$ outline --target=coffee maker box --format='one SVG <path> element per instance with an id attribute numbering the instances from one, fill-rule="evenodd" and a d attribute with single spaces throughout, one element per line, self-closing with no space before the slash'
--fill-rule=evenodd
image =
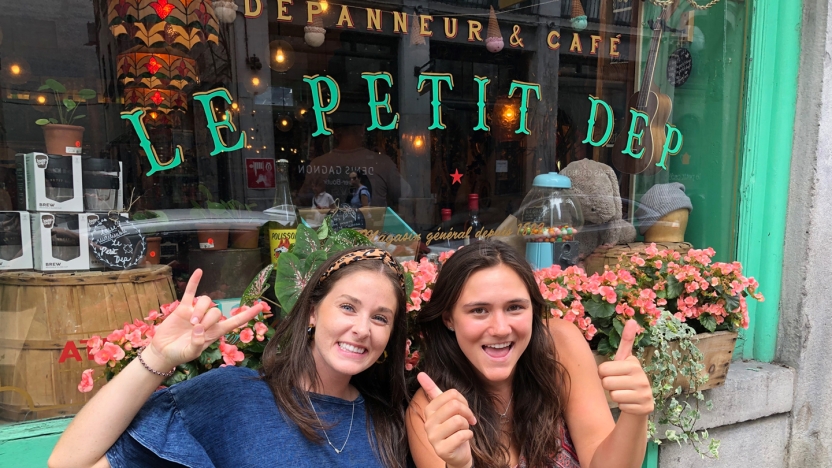
<path id="1" fill-rule="evenodd" d="M 82 181 L 82 156 L 63 156 L 49 155 L 41 153 L 16 154 L 19 187 L 25 186 L 25 191 L 20 191 L 19 206 L 31 212 L 70 212 L 79 213 L 84 211 L 84 203 Z"/>
<path id="2" fill-rule="evenodd" d="M 30 225 L 30 214 L 26 212 L 15 211 L 9 212 L 0 211 L 0 270 L 10 270 L 33 269 L 32 248 L 32 241 Z"/>
<path id="3" fill-rule="evenodd" d="M 89 270 L 90 263 L 89 258 L 88 223 L 88 214 L 44 213 L 32 213 L 32 229 L 34 269 L 41 271 L 58 271 Z"/>

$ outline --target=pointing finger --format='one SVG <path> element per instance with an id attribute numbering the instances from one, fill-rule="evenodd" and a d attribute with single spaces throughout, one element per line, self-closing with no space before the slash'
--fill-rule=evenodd
<path id="1" fill-rule="evenodd" d="M 236 328 L 238 328 L 246 324 L 262 311 L 262 304 L 256 304 L 254 306 L 242 311 L 228 319 L 220 322 L 215 325 L 218 327 L 219 336 L 223 336 Z"/>
<path id="2" fill-rule="evenodd" d="M 625 359 L 632 355 L 632 351 L 634 344 L 636 333 L 639 327 L 635 320 L 628 320 L 623 329 L 619 347 L 614 359 L 616 361 L 624 360 Z"/>
<path id="3" fill-rule="evenodd" d="M 189 280 L 184 294 L 182 298 L 181 303 L 185 304 L 189 306 L 193 304 L 193 300 L 196 294 L 197 289 L 202 275 L 202 269 L 196 269 L 192 274 Z"/>
<path id="4" fill-rule="evenodd" d="M 417 376 L 417 379 L 424 390 L 429 400 L 432 400 L 438 397 L 443 393 L 431 378 L 424 372 L 420 372 Z"/>

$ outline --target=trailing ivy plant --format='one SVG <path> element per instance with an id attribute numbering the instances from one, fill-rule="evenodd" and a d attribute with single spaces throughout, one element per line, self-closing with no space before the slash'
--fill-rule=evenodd
<path id="1" fill-rule="evenodd" d="M 698 389 L 708 381 L 708 375 L 704 371 L 704 356 L 691 339 L 696 333 L 694 329 L 681 321 L 668 311 L 663 310 L 655 325 L 647 328 L 649 347 L 637 346 L 636 354 L 640 361 L 644 363 L 644 369 L 651 380 L 655 409 L 648 423 L 648 438 L 652 438 L 657 445 L 662 443 L 660 436 L 657 436 L 657 425 L 665 425 L 675 428 L 666 430 L 663 437 L 680 445 L 684 442 L 690 443 L 700 456 L 718 458 L 719 440 L 711 438 L 707 430 L 697 431 L 695 426 L 701 415 L 700 404 L 711 410 L 713 406 L 710 400 L 706 401 L 702 392 Z M 684 387 L 676 382 L 679 376 L 687 380 L 690 393 L 690 397 L 683 397 Z"/>
<path id="2" fill-rule="evenodd" d="M 281 254 L 276 265 L 271 264 L 258 273 L 241 297 L 241 305 L 252 305 L 256 300 L 267 299 L 263 296 L 269 287 L 269 279 L 273 271 L 275 271 L 274 292 L 281 310 L 279 316 L 284 317 L 291 311 L 303 288 L 309 281 L 315 270 L 329 258 L 343 250 L 360 246 L 373 246 L 372 240 L 352 229 L 342 229 L 336 232 L 332 229 L 331 218 L 328 216 L 317 230 L 301 225 L 297 226 L 296 241 L 290 250 Z"/>

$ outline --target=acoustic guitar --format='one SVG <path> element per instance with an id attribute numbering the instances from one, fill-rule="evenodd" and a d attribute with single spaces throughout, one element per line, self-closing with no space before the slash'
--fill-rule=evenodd
<path id="1" fill-rule="evenodd" d="M 656 58 L 669 9 L 663 8 L 659 17 L 652 25 L 653 34 L 640 90 L 632 96 L 628 102 L 628 112 L 624 125 L 620 130 L 614 143 L 612 158 L 613 166 L 621 172 L 628 174 L 653 174 L 661 170 L 656 164 L 660 161 L 666 138 L 666 126 L 672 110 L 672 100 L 666 95 L 661 93 L 653 83 L 653 79 L 656 66 Z M 641 139 L 628 137 L 635 116 L 629 110 L 634 109 L 647 115 L 649 123 L 646 125 L 643 118 L 636 119 L 636 125 L 633 129 L 633 134 L 637 135 L 643 131 Z M 637 155 L 641 153 L 639 159 L 624 153 L 630 139 L 632 142 L 632 153 Z"/>

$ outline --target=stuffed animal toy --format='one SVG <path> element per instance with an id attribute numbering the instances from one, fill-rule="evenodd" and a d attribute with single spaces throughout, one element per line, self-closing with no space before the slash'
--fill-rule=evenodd
<path id="1" fill-rule="evenodd" d="M 610 246 L 634 241 L 636 237 L 636 230 L 632 224 L 622 219 L 622 203 L 617 179 L 613 170 L 610 166 L 590 159 L 582 159 L 571 163 L 560 172 L 571 179 L 574 196 L 580 205 L 584 219 L 584 226 L 580 229 L 576 239 L 580 245 L 580 257 L 585 258 L 601 245 Z"/>

